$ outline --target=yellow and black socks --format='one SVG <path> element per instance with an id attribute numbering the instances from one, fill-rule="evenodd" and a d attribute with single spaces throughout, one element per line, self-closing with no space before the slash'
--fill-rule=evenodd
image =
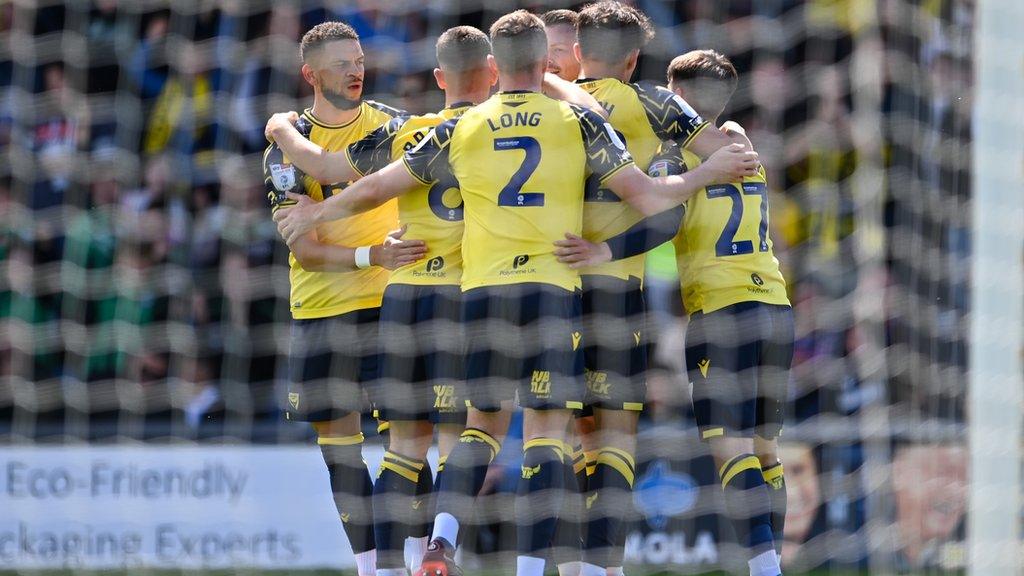
<path id="1" fill-rule="evenodd" d="M 581 561 L 582 538 L 583 498 L 578 483 L 578 473 L 584 468 L 582 450 L 576 453 L 570 444 L 564 446 L 562 467 L 565 485 L 565 497 L 560 515 L 557 524 L 552 546 L 552 558 L 556 565 L 562 565 L 571 562 Z"/>
<path id="2" fill-rule="evenodd" d="M 785 519 L 787 507 L 787 494 L 782 462 L 777 462 L 776 464 L 762 468 L 762 475 L 769 488 L 772 529 L 776 552 L 781 556 L 781 551 L 783 540 Z"/>
<path id="3" fill-rule="evenodd" d="M 588 466 L 585 453 L 579 444 L 573 449 L 572 456 L 572 463 L 577 485 L 581 494 L 587 492 L 587 481 L 588 473 L 587 468 Z"/>
<path id="4" fill-rule="evenodd" d="M 777 573 L 778 565 L 773 537 L 769 488 L 764 479 L 757 457 L 751 454 L 740 454 L 725 462 L 719 470 L 719 475 L 722 484 L 726 512 L 733 526 L 739 544 L 748 550 L 749 561 L 769 562 L 774 559 L 774 569 Z M 766 573 L 760 569 L 756 573 Z"/>
<path id="5" fill-rule="evenodd" d="M 410 535 L 413 525 L 417 525 L 421 518 L 417 513 L 417 490 L 420 476 L 425 473 L 429 475 L 429 469 L 423 460 L 412 459 L 388 450 L 384 455 L 380 470 L 373 488 L 374 533 L 377 546 L 377 566 L 379 570 L 398 569 L 405 569 L 404 550 L 406 537 Z"/>
<path id="6" fill-rule="evenodd" d="M 584 563 L 603 568 L 620 565 L 622 555 L 616 551 L 623 539 L 622 529 L 624 520 L 631 516 L 632 496 L 632 489 L 635 477 L 635 461 L 633 455 L 623 450 L 611 447 L 605 447 L 598 450 L 594 472 L 588 479 L 588 491 L 586 496 L 587 514 L 586 540 L 584 550 Z"/>
<path id="7" fill-rule="evenodd" d="M 546 438 L 537 438 L 524 443 L 523 459 L 515 504 L 515 516 L 517 528 L 517 550 L 520 557 L 542 559 L 553 542 L 558 519 L 564 501 L 566 476 L 563 455 L 563 445 L 562 441 Z"/>
<path id="8" fill-rule="evenodd" d="M 318 442 L 328 471 L 334 501 L 349 541 L 354 553 L 359 554 L 375 549 L 373 529 L 373 515 L 371 499 L 373 484 L 361 453 L 363 434 L 342 437 L 319 437 Z"/>
<path id="9" fill-rule="evenodd" d="M 584 451 L 585 475 L 588 479 L 592 476 L 596 470 L 597 463 L 598 451 Z"/>
<path id="10" fill-rule="evenodd" d="M 414 502 L 414 522 L 411 527 L 410 537 L 429 537 L 432 517 L 434 512 L 434 479 L 429 466 L 425 466 L 419 475 L 416 490 L 416 502 Z"/>
<path id="11" fill-rule="evenodd" d="M 459 441 L 448 456 L 438 476 L 435 495 L 437 516 L 432 533 L 433 538 L 444 538 L 451 545 L 456 545 L 458 525 L 472 518 L 474 501 L 483 485 L 488 467 L 500 449 L 500 444 L 490 435 L 480 429 L 468 428 L 460 435 Z M 444 514 L 454 517 L 442 522 Z"/>

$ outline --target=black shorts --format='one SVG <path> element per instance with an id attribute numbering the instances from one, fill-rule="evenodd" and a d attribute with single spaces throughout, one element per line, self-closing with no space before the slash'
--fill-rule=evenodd
<path id="1" fill-rule="evenodd" d="M 644 338 L 644 299 L 640 280 L 636 278 L 625 280 L 607 276 L 587 275 L 582 277 L 583 331 L 585 366 L 585 378 L 587 390 L 586 405 L 605 409 L 641 411 L 646 397 L 647 348 Z"/>
<path id="2" fill-rule="evenodd" d="M 286 406 L 286 418 L 290 420 L 313 422 L 336 420 L 352 412 L 363 412 L 366 408 L 362 386 L 374 381 L 378 371 L 377 345 L 379 308 L 369 308 L 324 318 L 293 320 L 291 325 L 289 367 L 289 387 Z"/>
<path id="3" fill-rule="evenodd" d="M 686 335 L 686 359 L 688 374 L 693 386 L 692 399 L 695 416 L 702 440 L 724 435 L 729 436 L 775 438 L 781 433 L 784 404 L 787 397 L 789 372 L 793 356 L 794 327 L 792 310 L 789 306 L 773 305 L 756 302 L 743 302 L 707 314 L 697 313 L 691 314 Z"/>
<path id="4" fill-rule="evenodd" d="M 482 411 L 499 410 L 502 401 L 518 398 L 520 407 L 535 409 L 581 409 L 584 392 L 582 379 L 583 365 L 580 324 L 581 294 L 541 282 L 475 288 L 463 293 L 463 315 L 468 351 L 466 373 L 466 404 Z"/>
<path id="5" fill-rule="evenodd" d="M 371 398 L 381 420 L 429 420 L 435 423 L 464 423 L 465 406 L 459 395 L 464 374 L 464 344 L 461 321 L 461 293 L 458 285 L 424 285 L 390 284 L 384 292 L 380 321 L 381 377 L 371 389 Z"/>

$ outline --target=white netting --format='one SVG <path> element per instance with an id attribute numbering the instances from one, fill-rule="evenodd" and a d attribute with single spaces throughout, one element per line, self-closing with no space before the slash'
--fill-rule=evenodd
<path id="1" fill-rule="evenodd" d="M 298 38 L 312 25 L 327 19 L 347 20 L 361 34 L 367 67 L 365 96 L 418 114 L 444 106 L 432 77 L 435 37 L 451 25 L 470 24 L 484 29 L 515 4 L 538 10 L 569 5 L 564 2 L 307 2 L 40 0 L 0 3 L 0 264 L 0 442 L 0 457 L 16 469 L 5 496 L 19 506 L 21 470 L 58 465 L 43 451 L 24 446 L 64 445 L 52 458 L 75 458 L 71 445 L 141 444 L 144 450 L 169 443 L 202 447 L 186 456 L 247 460 L 223 447 L 273 444 L 294 449 L 313 438 L 307 426 L 282 420 L 289 333 L 287 251 L 269 217 L 261 177 L 264 123 L 270 112 L 308 107 L 312 91 L 299 74 Z M 670 58 L 694 48 L 714 48 L 730 56 L 740 74 L 740 86 L 723 117 L 743 123 L 768 172 L 775 249 L 784 268 L 796 317 L 795 355 L 782 451 L 790 494 L 783 567 L 954 571 L 965 567 L 967 327 L 970 252 L 972 40 L 973 0 L 692 0 L 639 0 L 658 30 L 642 59 L 636 77 L 662 81 Z M 696 571 L 736 565 L 722 520 L 715 471 L 692 429 L 683 371 L 682 333 L 674 259 L 662 250 L 649 258 L 646 286 L 657 354 L 640 436 L 636 502 L 639 513 L 626 541 L 626 563 Z M 9 552 L 6 535 L 34 529 L 30 505 L 15 521 L 0 520 L 0 555 L 14 567 L 76 563 L 74 553 Z M 162 565 L 276 565 L 295 560 L 287 546 L 273 559 L 249 539 L 239 550 L 208 561 L 187 554 L 161 556 Z M 513 441 L 497 462 L 494 488 L 514 491 L 520 457 Z M 480 550 L 508 549 L 508 527 L 480 537 Z M 95 473 L 95 459 L 114 458 L 101 451 L 84 453 L 71 475 Z M 160 461 L 143 455 L 136 467 L 159 469 Z M 201 528 L 206 518 L 179 520 Z"/>

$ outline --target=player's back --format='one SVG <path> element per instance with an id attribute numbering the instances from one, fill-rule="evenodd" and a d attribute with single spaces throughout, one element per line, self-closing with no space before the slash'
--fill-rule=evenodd
<path id="1" fill-rule="evenodd" d="M 757 176 L 747 177 L 740 181 L 709 186 L 687 200 L 685 216 L 679 232 L 674 239 L 684 304 L 688 314 L 700 311 L 707 313 L 741 302 L 752 301 L 783 305 L 789 305 L 785 281 L 774 253 L 769 231 L 768 191 L 763 167 Z M 691 170 L 700 164 L 700 158 L 688 151 L 682 152 L 686 168 Z"/>
<path id="2" fill-rule="evenodd" d="M 571 291 L 579 286 L 579 274 L 557 261 L 553 253 L 553 242 L 564 237 L 565 232 L 581 233 L 584 183 L 588 164 L 580 113 L 570 105 L 535 92 L 502 92 L 466 112 L 453 129 L 450 143 L 449 162 L 462 192 L 465 210 L 463 291 L 482 286 L 536 282 L 552 284 Z"/>
<path id="3" fill-rule="evenodd" d="M 379 306 L 389 273 L 386 269 L 375 267 L 347 272 L 306 271 L 294 256 L 290 255 L 291 312 L 294 318 L 319 318 L 347 313 L 356 310 Z M 327 223 L 317 227 L 317 240 L 323 244 L 350 246 L 378 245 L 397 224 L 397 202 L 389 202 L 373 210 L 348 218 Z M 359 116 L 344 125 L 333 125 L 322 122 L 306 109 L 299 121 L 307 127 L 308 139 L 330 152 L 343 150 L 392 118 L 398 111 L 373 102 L 362 102 Z M 307 175 L 303 181 L 305 193 L 317 202 L 336 194 L 340 194 L 349 183 L 321 184 Z M 277 148 L 272 145 L 265 156 L 265 163 L 270 152 Z"/>
<path id="4" fill-rule="evenodd" d="M 431 184 L 425 184 L 397 199 L 399 225 L 409 226 L 404 238 L 424 241 L 428 250 L 423 259 L 393 270 L 388 284 L 441 285 L 460 283 L 462 275 L 461 243 L 463 232 L 463 205 L 458 182 L 450 174 Z M 371 136 L 348 148 L 348 156 L 353 168 L 361 174 L 378 171 L 392 161 L 398 159 L 421 142 L 440 123 L 460 116 L 471 105 L 467 103 L 453 105 L 435 114 L 398 117 L 374 132 Z"/>
<path id="5" fill-rule="evenodd" d="M 686 142 L 702 129 L 705 124 L 688 105 L 670 91 L 649 82 L 632 84 L 613 78 L 579 80 L 579 85 L 597 99 L 608 113 L 608 120 L 622 140 L 639 168 L 645 172 L 663 140 L 682 139 Z M 592 177 L 586 182 L 583 236 L 590 241 L 599 242 L 619 234 L 641 220 L 643 216 L 611 191 L 600 186 Z M 645 256 L 639 255 L 634 257 L 610 262 L 581 270 L 582 275 L 594 274 L 612 276 L 622 279 L 643 277 Z"/>

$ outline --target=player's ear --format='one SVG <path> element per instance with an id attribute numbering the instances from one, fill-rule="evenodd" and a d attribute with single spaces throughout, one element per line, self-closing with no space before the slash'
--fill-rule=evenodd
<path id="1" fill-rule="evenodd" d="M 637 65 L 639 57 L 640 51 L 639 49 L 635 49 L 630 52 L 627 58 L 626 63 L 626 69 L 631 77 Z"/>
<path id="2" fill-rule="evenodd" d="M 496 61 L 493 55 L 494 54 L 488 54 L 487 57 L 487 66 L 496 72 L 497 70 L 497 66 Z"/>
<path id="3" fill-rule="evenodd" d="M 447 84 L 445 79 L 445 75 L 444 71 L 439 68 L 433 68 L 433 75 L 437 84 L 438 88 L 442 90 L 446 90 Z"/>
<path id="4" fill-rule="evenodd" d="M 497 69 L 496 64 L 493 59 L 488 61 L 488 71 L 490 86 L 496 85 L 498 81 L 498 73 Z"/>
<path id="5" fill-rule="evenodd" d="M 306 82 L 312 86 L 316 88 L 318 82 L 316 74 L 311 67 L 307 64 L 303 64 L 301 68 L 301 73 Z"/>
<path id="6" fill-rule="evenodd" d="M 572 51 L 574 56 L 578 62 L 582 62 L 582 55 L 580 45 L 577 41 L 573 44 Z"/>
<path id="7" fill-rule="evenodd" d="M 687 96 L 686 95 L 686 91 L 682 82 L 671 82 L 668 84 L 668 88 L 677 95 L 685 100 Z"/>

